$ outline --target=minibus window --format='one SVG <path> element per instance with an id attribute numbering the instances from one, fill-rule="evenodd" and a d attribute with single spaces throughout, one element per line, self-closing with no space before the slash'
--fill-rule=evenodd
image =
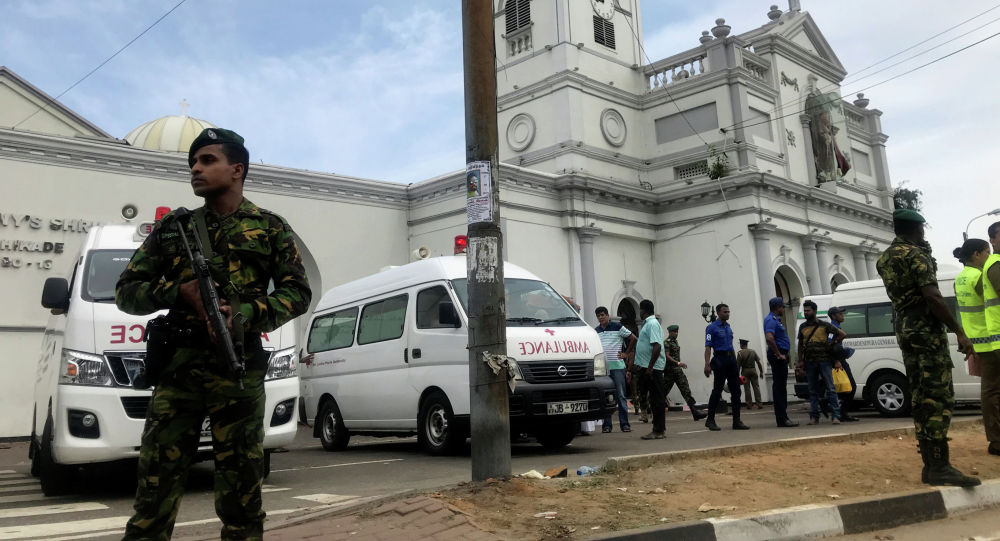
<path id="1" fill-rule="evenodd" d="M 89 253 L 86 259 L 83 276 L 84 280 L 81 294 L 84 300 L 92 302 L 102 302 L 113 303 L 115 298 L 115 292 L 117 281 L 134 254 L 134 250 L 94 250 Z"/>
<path id="2" fill-rule="evenodd" d="M 310 353 L 339 349 L 351 346 L 354 341 L 354 332 L 359 308 L 355 307 L 322 316 L 315 319 L 310 330 L 307 348 Z"/>
<path id="3" fill-rule="evenodd" d="M 417 294 L 416 313 L 416 323 L 418 329 L 449 328 L 455 328 L 455 324 L 451 323 L 440 323 L 442 302 L 453 307 L 452 301 L 444 286 L 435 286 L 421 291 Z"/>
<path id="4" fill-rule="evenodd" d="M 402 295 L 366 305 L 362 311 L 358 333 L 358 344 L 360 345 L 401 338 L 402 335 L 408 296 Z"/>
<path id="5" fill-rule="evenodd" d="M 867 335 L 866 316 L 866 311 L 865 306 L 852 306 L 850 307 L 844 307 L 844 321 L 840 324 L 843 331 L 850 337 L 858 337 Z"/>
<path id="6" fill-rule="evenodd" d="M 524 279 L 504 279 L 507 316 L 507 326 L 515 327 L 532 326 L 585 326 L 578 313 L 554 290 L 547 283 L 536 280 Z M 466 279 L 454 279 L 452 283 L 463 307 L 468 314 L 467 285 Z"/>
<path id="7" fill-rule="evenodd" d="M 868 306 L 868 334 L 872 336 L 889 336 L 894 335 L 893 312 L 891 304 L 881 304 Z"/>

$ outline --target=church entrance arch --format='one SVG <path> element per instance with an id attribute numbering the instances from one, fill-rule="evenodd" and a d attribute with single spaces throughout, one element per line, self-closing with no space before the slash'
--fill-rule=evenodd
<path id="1" fill-rule="evenodd" d="M 774 277 L 775 295 L 782 298 L 787 306 L 783 319 L 783 323 L 791 335 L 804 291 L 800 280 L 796 272 L 790 267 L 786 265 L 782 265 L 777 270 Z"/>
<path id="2" fill-rule="evenodd" d="M 839 286 L 849 282 L 850 281 L 844 274 L 837 272 L 831 279 L 831 291 L 835 292 Z"/>
<path id="3" fill-rule="evenodd" d="M 621 324 L 632 332 L 638 334 L 638 303 L 630 297 L 626 297 L 620 301 L 616 310 L 616 314 Z"/>

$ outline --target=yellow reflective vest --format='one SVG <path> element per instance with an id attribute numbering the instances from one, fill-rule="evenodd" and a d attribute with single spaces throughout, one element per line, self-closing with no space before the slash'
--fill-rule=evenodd
<path id="1" fill-rule="evenodd" d="M 984 310 L 984 298 L 976 290 L 976 286 L 980 279 L 985 279 L 981 270 L 967 265 L 956 278 L 954 284 L 959 313 L 963 329 L 973 345 L 976 352 L 986 352 L 994 350 L 986 322 L 986 316 Z"/>
<path id="2" fill-rule="evenodd" d="M 984 264 L 982 274 L 984 310 L 986 326 L 987 326 L 988 339 L 992 350 L 1000 350 L 1000 297 L 988 278 L 988 270 L 993 264 L 1000 263 L 1000 255 L 995 254 L 991 254 Z"/>

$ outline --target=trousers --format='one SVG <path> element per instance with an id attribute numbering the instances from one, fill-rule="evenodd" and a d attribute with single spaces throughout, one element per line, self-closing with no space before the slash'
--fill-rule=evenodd
<path id="1" fill-rule="evenodd" d="M 739 365 L 736 360 L 735 354 L 731 352 L 716 352 L 715 356 L 711 359 L 710 364 L 714 376 L 712 392 L 709 399 L 708 410 L 709 415 L 713 417 L 720 401 L 723 390 L 727 383 L 730 390 L 732 401 L 732 410 L 734 421 L 739 419 L 739 413 L 741 401 L 741 385 L 739 379 Z"/>
<path id="2" fill-rule="evenodd" d="M 772 376 L 772 398 L 775 416 L 776 420 L 779 424 L 788 419 L 787 412 L 787 386 L 788 368 L 787 357 L 790 350 L 781 350 L 782 355 L 784 355 L 786 360 L 781 360 L 768 347 L 767 359 L 771 368 Z"/>

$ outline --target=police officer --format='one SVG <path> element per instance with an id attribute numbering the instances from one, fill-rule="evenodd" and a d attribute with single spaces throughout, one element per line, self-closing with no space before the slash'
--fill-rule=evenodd
<path id="1" fill-rule="evenodd" d="M 691 392 L 688 380 L 684 371 L 687 365 L 681 361 L 680 352 L 680 347 L 677 341 L 679 326 L 675 324 L 667 327 L 668 337 L 664 342 L 664 347 L 666 359 L 666 367 L 663 374 L 664 384 L 664 396 L 668 396 L 675 383 L 689 407 L 695 422 L 707 417 L 707 414 L 697 409 L 696 404 Z"/>
<path id="2" fill-rule="evenodd" d="M 749 348 L 749 340 L 745 339 L 740 339 L 740 350 L 737 354 L 737 360 L 740 367 L 741 375 L 745 381 L 743 389 L 747 401 L 746 405 L 747 409 L 761 409 L 762 405 L 759 384 L 759 377 L 763 372 L 763 368 L 758 355 L 755 350 Z M 753 397 L 756 403 L 751 403 L 751 390 L 753 393 Z"/>
<path id="3" fill-rule="evenodd" d="M 715 309 L 718 319 L 707 326 L 704 358 L 705 362 L 704 371 L 706 378 L 714 373 L 713 389 L 708 406 L 708 418 L 706 422 L 706 427 L 713 431 L 721 430 L 715 421 L 715 414 L 724 387 L 727 383 L 731 392 L 733 421 L 732 426 L 734 430 L 749 430 L 748 426 L 741 422 L 740 416 L 741 396 L 739 376 L 739 366 L 737 362 L 733 345 L 733 333 L 732 328 L 728 323 L 730 315 L 730 308 L 725 304 L 718 304 Z"/>
<path id="4" fill-rule="evenodd" d="M 787 415 L 787 392 L 788 358 L 790 347 L 790 340 L 781 318 L 784 314 L 785 304 L 782 297 L 774 297 L 769 300 L 769 313 L 764 316 L 763 328 L 767 345 L 766 356 L 772 372 L 772 400 L 777 427 L 797 427 L 798 423 L 790 420 Z"/>
<path id="5" fill-rule="evenodd" d="M 215 507 L 222 524 L 221 539 L 261 539 L 265 514 L 262 508 L 264 385 L 267 359 L 259 338 L 306 311 L 312 297 L 300 255 L 290 227 L 281 216 L 259 208 L 242 196 L 250 158 L 241 137 L 228 129 L 212 128 L 203 130 L 193 142 L 188 155 L 193 193 L 205 199 L 205 205 L 193 212 L 193 218 L 182 223 L 173 212 L 164 216 L 134 255 L 117 283 L 116 304 L 125 313 L 146 314 L 167 308 L 174 351 L 160 372 L 147 412 L 138 465 L 138 485 L 133 517 L 127 523 L 124 539 L 168 539 L 172 532 L 188 473 L 198 445 L 203 418 L 210 416 L 215 458 Z M 222 309 L 235 336 L 244 335 L 242 356 L 246 369 L 241 381 L 214 351 L 216 338 L 206 321 L 206 310 L 178 229 L 180 222 L 189 240 L 199 234 L 221 297 L 227 300 Z"/>
<path id="6" fill-rule="evenodd" d="M 914 210 L 900 209 L 892 213 L 896 237 L 879 259 L 876 266 L 893 306 L 895 332 L 902 354 L 908 380 L 916 435 L 924 464 L 923 482 L 933 485 L 975 486 L 980 484 L 979 479 L 964 475 L 950 464 L 947 435 L 955 402 L 952 380 L 952 364 L 948 349 L 948 330 L 956 334 L 960 352 L 973 354 L 973 346 L 947 306 L 938 287 L 936 275 L 937 267 L 929 245 L 924 239 L 924 218 Z"/>
<path id="7" fill-rule="evenodd" d="M 995 222 L 988 227 L 989 240 L 994 252 L 983 262 L 982 285 L 986 334 L 989 341 L 989 352 L 978 353 L 981 366 L 981 392 L 984 426 L 987 438 L 990 442 L 987 450 L 992 455 L 1000 455 L 1000 263 L 1000 222 Z"/>

